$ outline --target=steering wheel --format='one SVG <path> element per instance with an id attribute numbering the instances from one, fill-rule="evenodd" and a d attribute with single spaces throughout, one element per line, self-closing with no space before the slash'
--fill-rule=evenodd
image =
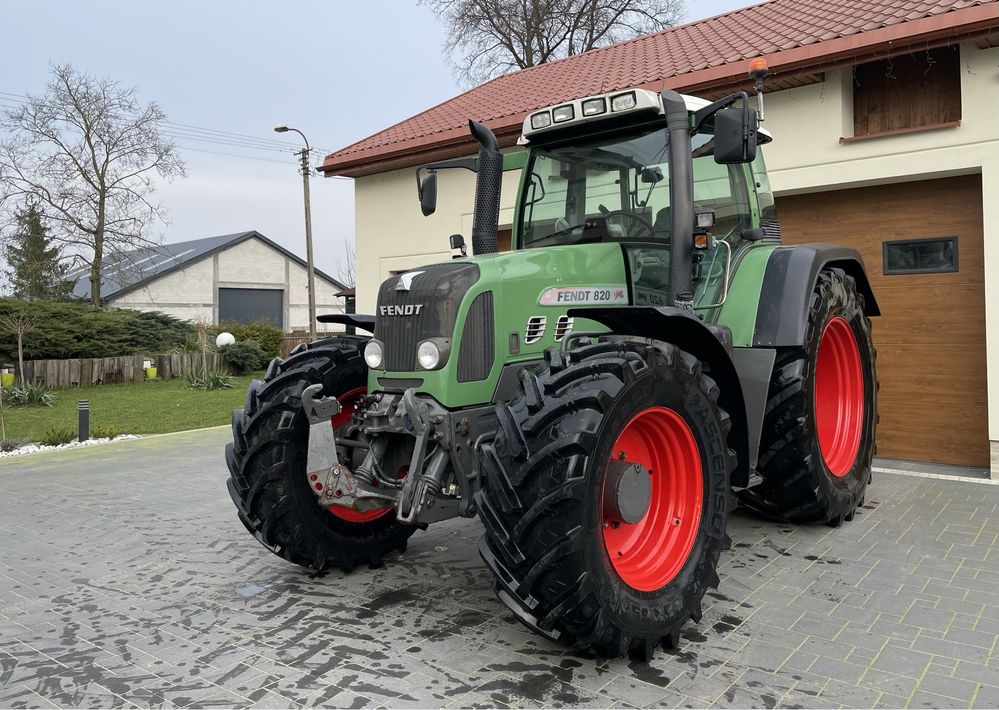
<path id="1" fill-rule="evenodd" d="M 609 226 L 614 218 L 621 217 L 631 221 L 637 225 L 638 229 L 637 233 L 633 233 L 625 225 L 621 225 L 629 239 L 632 238 L 647 237 L 649 240 L 654 239 L 654 227 L 652 223 L 645 218 L 633 212 L 622 210 L 608 210 L 600 209 L 601 213 Z"/>

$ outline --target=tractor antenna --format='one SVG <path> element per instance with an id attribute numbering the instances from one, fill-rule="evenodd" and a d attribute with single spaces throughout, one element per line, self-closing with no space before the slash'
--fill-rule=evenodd
<path id="1" fill-rule="evenodd" d="M 763 91 L 764 87 L 764 79 L 768 76 L 769 72 L 767 61 L 763 58 L 757 58 L 750 61 L 748 74 L 750 78 L 754 80 L 758 106 L 758 123 L 762 124 L 765 121 Z"/>

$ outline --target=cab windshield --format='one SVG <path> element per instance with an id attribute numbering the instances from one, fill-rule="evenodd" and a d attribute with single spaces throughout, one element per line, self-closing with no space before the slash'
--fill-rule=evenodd
<path id="1" fill-rule="evenodd" d="M 635 135 L 602 137 L 592 141 L 552 148 L 535 148 L 529 166 L 529 182 L 524 192 L 519 233 L 521 248 L 529 248 L 606 241 L 668 243 L 672 230 L 669 189 L 668 134 L 664 128 L 657 128 Z M 743 167 L 720 165 L 714 162 L 712 135 L 698 133 L 692 139 L 695 208 L 712 208 L 715 212 L 715 237 L 726 239 L 751 225 L 748 194 Z"/>
<path id="2" fill-rule="evenodd" d="M 655 239 L 664 226 L 668 229 L 668 214 L 664 224 L 658 214 L 668 205 L 669 177 L 667 132 L 659 127 L 635 137 L 611 137 L 549 149 L 540 148 L 535 151 L 530 166 L 530 180 L 522 208 L 521 240 L 525 248 L 614 240 Z M 661 232 L 657 238 L 667 238 Z"/>
<path id="3" fill-rule="evenodd" d="M 522 197 L 519 231 L 520 248 L 534 248 L 610 241 L 622 243 L 628 262 L 632 291 L 636 304 L 663 305 L 668 304 L 672 221 L 669 188 L 668 135 L 664 127 L 633 134 L 606 136 L 594 140 L 551 148 L 535 147 L 529 165 L 529 181 Z M 702 132 L 692 137 L 694 210 L 712 209 L 715 215 L 714 237 L 730 245 L 752 222 L 747 174 L 743 165 L 719 165 L 714 161 L 712 134 Z M 696 308 L 710 308 L 717 302 L 722 286 L 725 258 L 720 245 L 698 253 L 692 266 Z"/>

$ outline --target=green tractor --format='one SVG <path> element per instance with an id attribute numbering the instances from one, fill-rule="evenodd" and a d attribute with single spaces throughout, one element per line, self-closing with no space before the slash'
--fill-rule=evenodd
<path id="1" fill-rule="evenodd" d="M 478 158 L 432 163 L 416 171 L 423 214 L 435 210 L 438 170 L 457 167 L 477 172 L 471 257 L 466 257 L 461 235 L 450 237 L 455 258 L 392 276 L 379 287 L 376 315 L 321 315 L 319 320 L 352 325 L 374 336 L 342 335 L 298 347 L 287 360 L 275 359 L 233 416 L 233 442 L 226 448 L 230 493 L 244 526 L 270 551 L 308 569 L 376 567 L 420 528 L 458 516 L 482 519 L 479 553 L 494 577 L 497 596 L 523 624 L 542 636 L 590 654 L 649 658 L 657 646 L 672 647 L 687 619 L 699 622 L 705 590 L 718 585 L 718 555 L 731 543 L 725 528 L 735 500 L 770 520 L 838 525 L 863 504 L 874 450 L 877 388 L 870 319 L 879 313 L 860 255 L 851 249 L 822 243 L 783 247 L 759 144 L 770 141 L 744 91 L 714 102 L 638 89 L 568 101 L 527 116 L 520 143 L 527 151 L 514 217 L 512 252 L 496 253 L 503 156 L 490 129 L 470 121 L 471 132 L 481 146 Z"/>

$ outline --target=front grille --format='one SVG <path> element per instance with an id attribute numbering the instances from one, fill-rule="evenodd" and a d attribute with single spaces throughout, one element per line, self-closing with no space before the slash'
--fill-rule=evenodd
<path id="1" fill-rule="evenodd" d="M 418 343 L 433 337 L 453 337 L 458 310 L 463 297 L 479 277 L 479 269 L 474 263 L 432 265 L 414 271 L 418 272 L 411 280 L 409 290 L 396 290 L 401 281 L 399 276 L 390 277 L 380 286 L 374 336 L 384 344 L 384 368 L 389 371 L 414 371 L 418 369 L 416 358 Z M 418 315 L 414 308 L 404 309 L 405 306 L 421 306 Z M 408 312 L 410 316 L 390 314 Z"/>

